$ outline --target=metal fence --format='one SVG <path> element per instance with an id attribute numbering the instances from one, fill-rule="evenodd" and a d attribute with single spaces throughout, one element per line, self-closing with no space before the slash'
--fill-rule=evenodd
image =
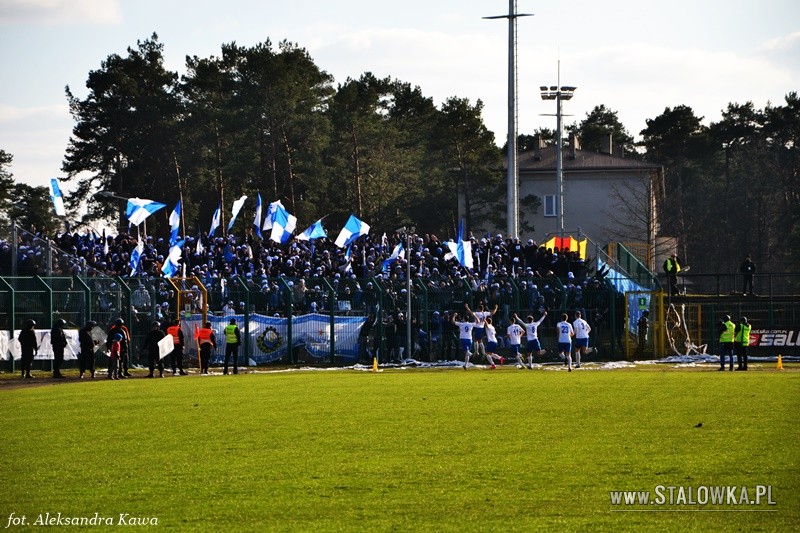
<path id="1" fill-rule="evenodd" d="M 13 335 L 28 318 L 36 320 L 38 329 L 50 329 L 55 319 L 64 318 L 68 328 L 78 328 L 91 319 L 105 329 L 121 317 L 131 331 L 131 364 L 146 365 L 141 346 L 153 320 L 158 320 L 164 325 L 179 318 L 188 325 L 184 329 L 190 361 L 196 358 L 193 323 L 212 318 L 220 338 L 225 317 L 235 317 L 243 332 L 243 353 L 248 364 L 351 364 L 359 359 L 358 347 L 352 346 L 366 317 L 371 314 L 377 319 L 361 353 L 361 363 L 370 363 L 375 356 L 382 362 L 410 358 L 433 361 L 458 357 L 445 312 L 464 312 L 465 304 L 474 310 L 480 305 L 497 312 L 493 318 L 503 350 L 505 329 L 516 314 L 521 318 L 548 310 L 548 317 L 540 329 L 543 345 L 556 350 L 554 326 L 562 312 L 580 310 L 593 326 L 600 353 L 612 357 L 620 348 L 617 311 L 620 297 L 606 282 L 590 282 L 586 287 L 559 279 L 496 277 L 490 280 L 448 278 L 415 278 L 411 284 L 402 279 L 336 277 L 332 278 L 214 278 L 204 283 L 195 278 L 121 278 L 69 276 L 35 277 L 0 277 L 0 329 Z M 263 353 L 277 335 L 287 350 Z M 222 341 L 212 360 L 220 362 L 225 350 Z M 408 341 L 408 322 L 411 326 L 411 345 Z M 407 308 L 409 289 L 411 304 L 410 314 Z"/>

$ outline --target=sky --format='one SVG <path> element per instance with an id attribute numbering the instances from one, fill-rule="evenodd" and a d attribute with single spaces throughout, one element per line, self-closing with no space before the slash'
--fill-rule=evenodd
<path id="1" fill-rule="evenodd" d="M 74 123 L 67 106 L 65 85 L 79 98 L 85 98 L 87 75 L 111 54 L 126 55 L 126 49 L 156 33 L 165 48 L 165 67 L 184 75 L 185 56 L 219 57 L 222 43 L 252 46 L 270 39 L 274 44 L 286 39 L 306 49 L 318 67 L 332 75 L 336 85 L 369 71 L 380 77 L 390 76 L 417 87 L 439 107 L 449 96 L 484 102 L 484 122 L 502 146 L 506 140 L 508 99 L 508 21 L 481 18 L 509 13 L 507 0 L 249 0 L 0 0 L 0 147 L 15 158 L 9 169 L 17 182 L 47 186 L 51 177 L 62 177 L 61 165 Z M 800 91 L 800 3 L 796 0 L 654 0 L 562 1 L 517 0 L 517 11 L 534 15 L 518 19 L 518 133 L 529 134 L 540 128 L 555 129 L 555 102 L 541 100 L 539 86 L 559 83 L 578 87 L 572 100 L 564 103 L 565 125 L 580 121 L 599 104 L 617 113 L 620 123 L 635 137 L 666 109 L 686 104 L 707 124 L 718 121 L 728 104 L 752 102 L 758 108 L 783 104 L 786 93 Z"/>

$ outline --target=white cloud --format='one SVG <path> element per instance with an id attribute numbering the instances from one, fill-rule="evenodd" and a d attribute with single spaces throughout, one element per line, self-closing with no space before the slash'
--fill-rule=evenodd
<path id="1" fill-rule="evenodd" d="M 19 24 L 30 24 L 46 26 L 85 25 L 116 25 L 122 23 L 122 10 L 117 0 L 0 0 L 0 25 Z"/>
<path id="2" fill-rule="evenodd" d="M 797 31 L 785 36 L 783 36 L 769 40 L 760 47 L 761 51 L 769 52 L 772 51 L 786 51 L 794 48 L 800 46 L 800 31 Z"/>
<path id="3" fill-rule="evenodd" d="M 46 186 L 50 177 L 59 176 L 61 164 L 71 131 L 72 121 L 67 105 L 63 104 L 23 108 L 0 104 L 0 147 L 14 157 L 9 169 L 16 181 L 38 186 Z"/>

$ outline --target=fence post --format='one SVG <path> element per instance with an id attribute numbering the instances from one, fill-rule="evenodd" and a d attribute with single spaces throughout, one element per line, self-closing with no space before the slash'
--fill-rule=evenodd
<path id="1" fill-rule="evenodd" d="M 292 292 L 285 278 L 280 277 L 276 279 L 282 286 L 282 292 L 284 296 L 285 313 L 287 318 L 287 346 L 289 363 L 292 364 L 296 363 L 296 359 L 294 355 L 293 336 L 293 329 L 292 325 L 293 319 L 293 311 Z"/>
<path id="2" fill-rule="evenodd" d="M 246 282 L 241 275 L 237 275 L 234 279 L 239 285 L 244 292 L 244 301 L 245 305 L 243 313 L 243 318 L 244 324 L 242 329 L 243 345 L 243 357 L 245 362 L 245 366 L 249 366 L 250 354 L 250 320 L 251 296 L 251 292 Z M 210 296 L 206 296 L 206 300 L 210 299 Z"/>
<path id="3" fill-rule="evenodd" d="M 325 286 L 328 294 L 328 309 L 330 333 L 329 340 L 329 355 L 331 364 L 335 364 L 335 314 L 337 302 L 336 292 L 330 282 L 327 278 L 321 278 L 321 279 Z"/>
<path id="4" fill-rule="evenodd" d="M 375 359 L 380 363 L 380 356 L 383 352 L 385 347 L 384 342 L 384 332 L 382 315 L 384 311 L 384 294 L 382 285 L 380 283 L 378 278 L 372 278 L 371 281 L 373 286 L 373 290 L 376 298 L 375 314 L 376 320 L 375 327 L 376 325 L 375 340 L 373 343 L 374 353 Z"/>
<path id="5" fill-rule="evenodd" d="M 15 310 L 15 292 L 13 286 L 0 276 L 0 282 L 8 289 L 9 299 L 8 303 L 9 307 L 9 320 L 8 324 L 9 334 L 9 338 L 13 343 L 14 325 L 16 321 Z M 14 358 L 9 354 L 12 375 L 15 370 Z"/>
<path id="6" fill-rule="evenodd" d="M 84 324 L 91 319 L 91 290 L 88 285 L 84 282 L 82 278 L 78 276 L 73 276 L 73 280 L 78 283 L 83 287 L 84 296 L 85 300 L 84 305 L 84 313 L 83 320 Z"/>

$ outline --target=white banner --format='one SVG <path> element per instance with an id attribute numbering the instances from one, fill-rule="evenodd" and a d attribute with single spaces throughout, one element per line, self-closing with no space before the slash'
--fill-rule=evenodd
<path id="1" fill-rule="evenodd" d="M 162 340 L 158 342 L 159 354 L 159 359 L 164 359 L 168 355 L 174 350 L 174 341 L 172 335 L 166 335 Z"/>
<path id="2" fill-rule="evenodd" d="M 34 330 L 39 348 L 34 360 L 53 360 L 54 356 L 50 342 L 50 330 Z M 21 360 L 21 348 L 18 338 L 20 330 L 15 330 L 13 340 L 9 343 L 6 331 L 4 339 L 0 339 L 0 359 L 7 360 L 9 351 L 14 360 Z M 64 355 L 64 360 L 72 360 L 77 359 L 80 352 L 80 345 L 78 339 L 78 335 L 79 331 L 74 329 L 65 329 L 67 344 Z M 3 340 L 5 340 L 6 346 L 5 351 L 3 348 Z"/>

